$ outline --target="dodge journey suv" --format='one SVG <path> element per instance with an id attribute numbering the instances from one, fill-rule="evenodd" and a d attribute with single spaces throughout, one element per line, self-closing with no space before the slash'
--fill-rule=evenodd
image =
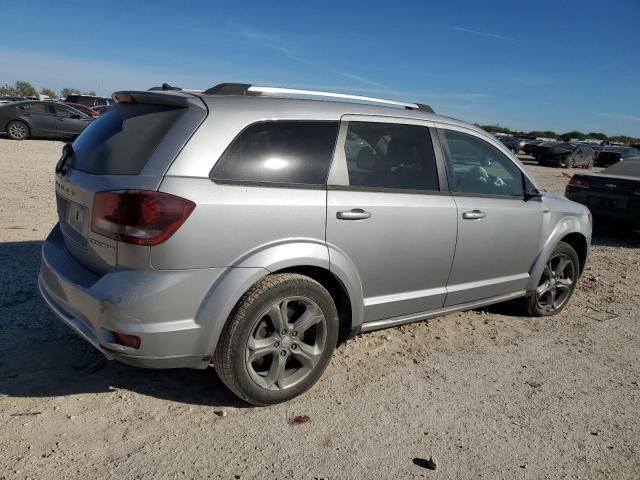
<path id="1" fill-rule="evenodd" d="M 107 357 L 137 366 L 155 368 L 205 368 L 212 364 L 223 382 L 242 399 L 257 406 L 289 400 L 310 388 L 322 375 L 338 342 L 362 332 L 399 325 L 453 312 L 518 299 L 529 316 L 555 315 L 567 305 L 586 262 L 591 236 L 591 219 L 587 208 L 541 189 L 500 141 L 473 125 L 437 115 L 424 105 L 348 95 L 223 83 L 203 92 L 168 87 L 114 93 L 115 106 L 90 125 L 73 143 L 66 145 L 56 168 L 56 193 L 59 221 L 43 246 L 39 288 L 54 314 Z"/>

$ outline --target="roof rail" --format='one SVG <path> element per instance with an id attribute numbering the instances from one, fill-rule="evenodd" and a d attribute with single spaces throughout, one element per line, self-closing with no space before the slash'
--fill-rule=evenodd
<path id="1" fill-rule="evenodd" d="M 311 96 L 335 98 L 375 103 L 403 107 L 407 109 L 426 111 L 432 113 L 435 111 L 428 105 L 416 103 L 410 103 L 365 96 L 364 96 L 322 91 L 263 86 L 257 86 L 248 84 L 222 83 L 208 89 L 202 93 L 212 95 L 230 95 L 251 96 L 266 95 L 273 94 Z"/>

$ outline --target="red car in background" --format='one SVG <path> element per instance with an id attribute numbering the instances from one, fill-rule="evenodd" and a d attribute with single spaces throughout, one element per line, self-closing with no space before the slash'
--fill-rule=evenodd
<path id="1" fill-rule="evenodd" d="M 96 117 L 100 116 L 100 113 L 92 108 L 81 104 L 76 103 L 62 102 L 66 105 L 74 108 L 90 116 L 95 118 Z"/>

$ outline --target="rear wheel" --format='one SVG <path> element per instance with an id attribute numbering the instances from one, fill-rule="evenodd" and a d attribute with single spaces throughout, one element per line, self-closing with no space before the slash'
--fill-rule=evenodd
<path id="1" fill-rule="evenodd" d="M 276 274 L 264 278 L 257 283 L 240 299 L 223 330 L 214 355 L 214 366 L 223 383 L 238 396 L 250 404 L 262 406 L 290 400 L 308 390 L 320 377 L 327 366 L 337 343 L 338 331 L 338 316 L 332 297 L 322 285 L 308 277 L 296 274 Z"/>
<path id="2" fill-rule="evenodd" d="M 577 254 L 571 245 L 560 241 L 553 251 L 542 273 L 535 291 L 526 298 L 527 313 L 532 316 L 548 316 L 557 314 L 565 307 L 573 293 L 578 279 L 580 266 Z"/>
<path id="3" fill-rule="evenodd" d="M 6 131 L 9 137 L 14 140 L 23 140 L 29 138 L 29 127 L 24 123 L 20 121 L 16 120 L 17 121 L 12 121 L 7 124 Z"/>
<path id="4" fill-rule="evenodd" d="M 594 164 L 594 161 L 592 157 L 588 162 L 585 167 L 586 169 L 590 169 L 593 168 Z"/>
<path id="5" fill-rule="evenodd" d="M 567 158 L 567 159 L 565 162 L 565 168 L 573 168 L 575 164 L 575 161 L 573 157 L 571 156 Z"/>

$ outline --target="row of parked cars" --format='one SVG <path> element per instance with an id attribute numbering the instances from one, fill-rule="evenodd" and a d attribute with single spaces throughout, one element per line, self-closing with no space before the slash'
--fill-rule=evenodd
<path id="1" fill-rule="evenodd" d="M 612 165 L 622 160 L 626 160 L 636 157 L 640 157 L 640 150 L 638 146 L 618 145 L 595 145 L 583 142 L 567 142 L 536 140 L 528 140 L 510 136 L 497 136 L 498 139 L 514 153 L 522 152 L 535 158 L 540 165 L 557 166 L 568 168 L 578 167 L 591 169 L 594 165 L 604 167 Z"/>
<path id="2" fill-rule="evenodd" d="M 64 139 L 72 139 L 76 137 L 97 117 L 110 108 L 113 102 L 110 98 L 86 95 L 69 95 L 63 100 L 43 100 L 12 96 L 0 97 L 0 130 L 6 133 L 12 140 L 23 140 L 31 137 Z"/>

